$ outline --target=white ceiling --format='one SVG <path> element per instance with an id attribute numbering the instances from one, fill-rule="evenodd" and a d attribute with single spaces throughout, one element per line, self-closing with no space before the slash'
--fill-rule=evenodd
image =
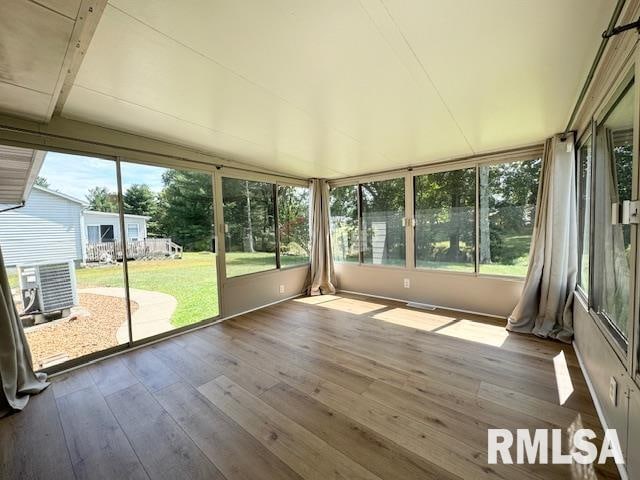
<path id="1" fill-rule="evenodd" d="M 40 121 L 49 119 L 59 92 L 58 84 L 63 63 L 72 34 L 81 0 L 44 0 L 39 3 L 21 0 L 1 0 L 0 5 L 0 111 Z"/>
<path id="2" fill-rule="evenodd" d="M 563 130 L 614 7 L 615 0 L 320 0 L 214 0 L 109 0 L 62 112 L 63 116 L 186 145 L 281 172 L 303 176 L 338 177 L 436 161 L 452 157 L 529 144 Z"/>

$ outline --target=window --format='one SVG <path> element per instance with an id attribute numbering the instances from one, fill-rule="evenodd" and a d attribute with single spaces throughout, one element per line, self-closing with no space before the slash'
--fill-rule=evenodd
<path id="1" fill-rule="evenodd" d="M 139 225 L 135 223 L 128 223 L 127 226 L 127 239 L 131 241 L 138 241 L 139 239 Z"/>
<path id="2" fill-rule="evenodd" d="M 213 182 L 211 173 L 194 170 L 168 168 L 122 162 L 121 169 L 126 240 L 128 277 L 131 300 L 139 305 L 137 313 L 132 316 L 132 340 L 139 340 L 216 317 L 219 313 L 216 255 L 213 251 L 214 228 L 213 199 Z M 152 305 L 152 315 L 143 315 L 145 306 L 144 302 Z M 139 215 L 143 218 L 134 219 L 126 215 Z M 144 242 L 139 241 L 143 235 L 148 236 Z"/>
<path id="3" fill-rule="evenodd" d="M 112 225 L 100 225 L 100 242 L 113 242 L 114 240 L 114 226 Z"/>
<path id="4" fill-rule="evenodd" d="M 592 141 L 590 136 L 579 149 L 578 160 L 578 184 L 579 246 L 579 255 L 578 286 L 586 296 L 589 294 L 589 266 L 590 244 L 590 227 L 591 197 L 591 173 Z"/>
<path id="5" fill-rule="evenodd" d="M 273 269 L 277 268 L 276 258 L 275 219 L 275 185 L 271 183 L 224 177 L 222 181 L 222 190 L 225 227 L 225 242 L 226 276 L 231 277 Z"/>
<path id="6" fill-rule="evenodd" d="M 310 247 L 310 229 L 309 220 L 310 204 L 308 187 L 278 185 L 278 223 L 280 258 L 281 266 L 284 267 L 305 264 L 309 263 Z"/>
<path id="7" fill-rule="evenodd" d="M 378 181 L 361 184 L 362 234 L 363 263 L 378 265 L 405 265 L 405 229 L 404 225 L 405 207 L 405 191 L 404 178 L 398 178 L 390 180 Z"/>
<path id="8" fill-rule="evenodd" d="M 414 177 L 415 217 L 416 222 L 415 235 L 415 255 L 417 267 L 473 272 L 475 268 L 475 200 L 476 192 L 475 168 L 461 169 L 427 174 Z"/>
<path id="9" fill-rule="evenodd" d="M 335 187 L 330 190 L 330 226 L 332 246 L 332 250 L 334 261 L 348 263 L 358 263 L 360 254 L 358 212 L 358 199 L 357 186 L 353 185 L 347 186 Z"/>
<path id="10" fill-rule="evenodd" d="M 596 140 L 596 158 L 594 168 L 594 217 L 599 220 L 593 224 L 593 266 L 592 305 L 601 318 L 603 318 L 621 345 L 626 348 L 631 299 L 630 291 L 631 283 L 631 268 L 634 258 L 631 248 L 631 231 L 628 219 L 622 218 L 622 204 L 635 198 L 632 192 L 633 183 L 632 174 L 634 166 L 633 136 L 636 127 L 634 117 L 635 105 L 633 83 L 628 86 L 614 106 L 598 126 Z"/>
<path id="11" fill-rule="evenodd" d="M 529 253 L 535 217 L 535 209 L 541 163 L 539 159 L 479 166 L 479 273 L 487 274 L 525 277 L 528 269 Z"/>
<path id="12" fill-rule="evenodd" d="M 50 368 L 86 355 L 93 355 L 129 342 L 127 309 L 121 247 L 114 240 L 114 225 L 119 221 L 117 198 L 117 164 L 113 160 L 43 151 L 44 158 L 37 182 L 30 191 L 23 208 L 4 212 L 0 217 L 0 236 L 6 267 L 12 267 L 9 280 L 29 347 L 35 370 Z M 11 153 L 32 158 L 33 150 L 11 148 Z M 0 147 L 0 163 L 11 157 Z M 44 274 L 34 283 L 34 270 Z M 113 224 L 107 224 L 106 218 L 113 217 Z"/>
<path id="13" fill-rule="evenodd" d="M 87 239 L 88 243 L 99 243 L 100 239 L 100 230 L 99 225 L 88 225 L 87 228 Z"/>

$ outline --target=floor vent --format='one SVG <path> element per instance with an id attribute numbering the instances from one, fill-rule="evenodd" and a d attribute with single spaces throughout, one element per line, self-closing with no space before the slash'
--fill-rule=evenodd
<path id="1" fill-rule="evenodd" d="M 432 311 L 436 310 L 436 307 L 432 305 L 422 303 L 412 302 L 408 302 L 406 305 L 409 307 L 419 309 L 427 310 Z"/>

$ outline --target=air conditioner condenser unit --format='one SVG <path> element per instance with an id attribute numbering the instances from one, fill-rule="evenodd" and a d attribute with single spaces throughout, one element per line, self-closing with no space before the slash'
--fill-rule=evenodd
<path id="1" fill-rule="evenodd" d="M 17 267 L 24 314 L 46 314 L 61 312 L 63 316 L 67 316 L 70 309 L 78 303 L 76 288 L 75 266 L 73 261 L 66 262 L 43 263 L 28 265 L 22 265 Z"/>

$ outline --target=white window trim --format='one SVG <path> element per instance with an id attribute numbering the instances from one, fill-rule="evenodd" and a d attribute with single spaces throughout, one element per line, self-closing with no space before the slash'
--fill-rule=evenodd
<path id="1" fill-rule="evenodd" d="M 126 232 L 127 240 L 131 240 L 138 241 L 140 240 L 140 225 L 137 223 L 126 223 Z M 129 228 L 131 227 L 135 227 L 137 232 L 136 231 L 135 240 L 129 233 Z"/>
<path id="2" fill-rule="evenodd" d="M 86 233 L 87 243 L 94 243 L 90 241 L 90 237 L 89 232 L 90 227 L 94 227 L 97 228 L 97 232 L 98 242 L 100 241 L 100 225 L 98 224 L 87 224 L 86 227 Z"/>

